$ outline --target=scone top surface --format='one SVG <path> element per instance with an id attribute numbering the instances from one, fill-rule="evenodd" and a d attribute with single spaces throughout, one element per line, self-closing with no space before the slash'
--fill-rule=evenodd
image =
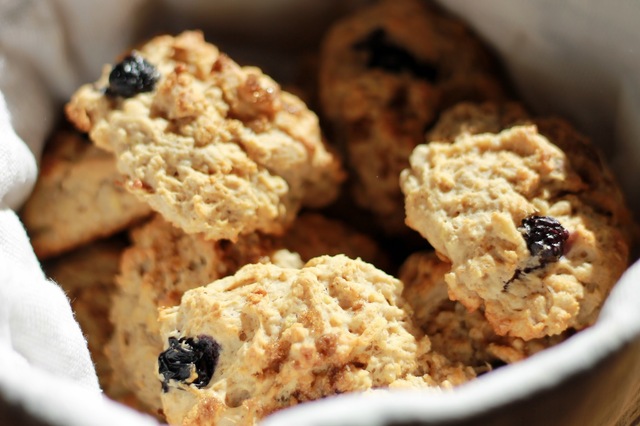
<path id="1" fill-rule="evenodd" d="M 80 130 L 88 132 L 93 143 L 116 154 L 118 168 L 127 178 L 127 188 L 147 202 L 167 219 L 188 232 L 202 232 L 212 239 L 236 239 L 238 235 L 255 231 L 279 234 L 290 223 L 302 204 L 313 206 L 325 205 L 336 197 L 342 174 L 338 161 L 324 146 L 317 118 L 297 97 L 280 90 L 279 85 L 255 67 L 241 67 L 211 44 L 206 43 L 200 32 L 186 32 L 176 36 L 159 36 L 146 43 L 133 53 L 155 69 L 158 75 L 156 84 L 146 83 L 140 92 L 122 94 L 108 82 L 113 69 L 123 65 L 106 66 L 98 82 L 80 87 L 66 107 L 67 116 Z M 148 65 L 137 65 L 143 72 Z"/>
<path id="2" fill-rule="evenodd" d="M 170 420 L 197 425 L 206 418 L 207 424 L 250 424 L 280 408 L 338 393 L 390 386 L 421 387 L 440 384 L 429 375 L 427 364 L 419 361 L 429 355 L 429 341 L 413 325 L 401 295 L 402 286 L 400 282 L 364 262 L 340 255 L 317 257 L 300 269 L 284 268 L 268 264 L 244 266 L 235 275 L 185 293 L 180 306 L 161 311 L 160 322 L 167 350 L 172 338 L 183 344 L 189 339 L 212 338 L 219 347 L 217 365 L 210 381 L 201 385 L 193 384 L 198 371 L 180 382 L 162 374 L 167 391 L 162 394 L 164 410 Z M 451 372 L 453 381 L 466 376 L 463 369 Z"/>
<path id="3" fill-rule="evenodd" d="M 579 194 L 583 201 L 611 218 L 611 223 L 624 230 L 630 244 L 637 238 L 638 225 L 635 224 L 621 188 L 603 156 L 590 140 L 565 119 L 558 117 L 535 117 L 518 102 L 462 102 L 442 112 L 436 123 L 427 133 L 426 141 L 452 142 L 461 134 L 497 133 L 517 125 L 535 125 L 541 134 L 565 153 L 570 161 L 572 169 L 578 174 L 587 187 Z"/>
<path id="4" fill-rule="evenodd" d="M 406 197 L 407 223 L 422 234 L 438 252 L 452 263 L 452 271 L 445 276 L 451 298 L 459 301 L 470 310 L 482 308 L 487 319 L 499 335 L 510 335 L 527 340 L 560 333 L 570 327 L 581 329 L 593 323 L 604 299 L 627 265 L 628 245 L 617 224 L 605 213 L 589 202 L 592 188 L 573 170 L 567 156 L 539 132 L 535 126 L 517 126 L 497 134 L 459 135 L 453 143 L 433 142 L 417 147 L 411 157 L 411 168 L 403 171 L 401 184 Z M 569 234 L 557 261 L 548 262 L 535 252 L 527 238 L 526 224 L 534 216 L 551 217 Z"/>

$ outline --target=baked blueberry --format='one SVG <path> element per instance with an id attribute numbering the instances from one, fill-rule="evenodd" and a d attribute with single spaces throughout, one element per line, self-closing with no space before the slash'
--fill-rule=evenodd
<path id="1" fill-rule="evenodd" d="M 164 378 L 162 387 L 164 392 L 168 392 L 168 385 L 170 380 L 176 380 L 188 384 L 192 384 L 199 388 L 206 386 L 209 382 L 215 371 L 219 357 L 220 345 L 211 337 L 205 335 L 201 335 L 195 338 L 190 337 L 177 339 L 173 337 L 168 338 L 169 348 L 161 353 L 158 358 L 158 364 L 159 372 Z M 194 370 L 197 376 L 193 381 L 187 381 L 191 378 Z"/>
<path id="2" fill-rule="evenodd" d="M 564 246 L 569 236 L 569 232 L 554 218 L 549 216 L 544 216 L 532 215 L 522 220 L 522 232 L 531 255 L 538 258 L 541 266 L 549 263 L 558 261 L 564 252 Z"/>
<path id="3" fill-rule="evenodd" d="M 140 93 L 153 91 L 160 75 L 156 67 L 147 61 L 137 53 L 133 52 L 122 60 L 122 61 L 114 66 L 109 76 L 109 85 L 107 91 L 108 95 L 125 97 L 126 98 L 134 96 Z"/>

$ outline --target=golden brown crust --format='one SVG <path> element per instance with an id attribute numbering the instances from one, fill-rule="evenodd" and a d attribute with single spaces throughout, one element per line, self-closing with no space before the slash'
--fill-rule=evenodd
<path id="1" fill-rule="evenodd" d="M 587 187 L 581 194 L 584 202 L 603 214 L 611 216 L 613 223 L 628 231 L 624 234 L 629 237 L 630 244 L 637 236 L 638 229 L 627 206 L 621 189 L 603 156 L 587 137 L 576 130 L 567 120 L 557 117 L 549 117 L 535 118 L 518 102 L 498 103 L 493 102 L 479 103 L 462 102 L 443 112 L 435 126 L 427 133 L 426 142 L 439 141 L 452 142 L 462 134 L 498 133 L 516 125 L 533 124 L 550 142 L 557 146 L 566 154 L 571 166 L 580 177 Z"/>
<path id="2" fill-rule="evenodd" d="M 169 422 L 196 424 L 225 422 L 252 425 L 266 415 L 285 407 L 335 394 L 384 387 L 409 388 L 438 386 L 444 382 L 459 383 L 474 377 L 472 371 L 429 351 L 429 341 L 412 323 L 401 295 L 402 287 L 399 281 L 364 262 L 340 255 L 316 257 L 301 268 L 284 268 L 270 264 L 246 265 L 234 275 L 186 293 L 180 306 L 164 310 L 160 314 L 161 331 L 167 349 L 167 339 L 207 335 L 219 344 L 219 359 L 210 382 L 198 387 L 174 380 L 167 380 L 167 391 L 162 394 L 163 406 Z"/>
<path id="3" fill-rule="evenodd" d="M 139 47 L 139 54 L 156 67 L 161 75 L 154 90 L 126 98 L 105 93 L 111 67 L 106 67 L 98 82 L 80 87 L 66 107 L 67 116 L 78 128 L 87 131 L 95 144 L 115 153 L 118 168 L 126 177 L 126 188 L 159 212 L 168 220 L 190 233 L 203 233 L 210 239 L 237 239 L 239 235 L 258 231 L 281 235 L 303 204 L 315 207 L 326 205 L 337 196 L 343 176 L 338 160 L 325 148 L 316 116 L 296 97 L 281 90 L 278 84 L 255 67 L 241 67 L 211 44 L 206 43 L 200 32 L 185 32 L 175 37 L 159 36 Z"/>
<path id="4" fill-rule="evenodd" d="M 73 131 L 61 130 L 56 132 L 46 146 L 41 162 L 39 176 L 32 194 L 23 207 L 20 215 L 29 235 L 36 255 L 41 259 L 49 258 L 71 250 L 89 242 L 112 235 L 139 221 L 151 213 L 150 208 L 127 192 L 121 185 L 122 179 L 115 166 L 113 156 L 94 146 L 80 134 Z"/>

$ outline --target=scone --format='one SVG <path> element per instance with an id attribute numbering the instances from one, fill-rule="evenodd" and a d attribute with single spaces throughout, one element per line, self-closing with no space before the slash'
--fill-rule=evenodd
<path id="1" fill-rule="evenodd" d="M 109 319 L 109 312 L 116 287 L 115 279 L 119 269 L 120 257 L 126 246 L 126 241 L 117 236 L 110 239 L 96 241 L 77 250 L 43 263 L 43 268 L 46 274 L 62 287 L 69 299 L 76 318 L 86 338 L 91 355 L 101 387 L 108 397 L 139 409 L 140 405 L 133 394 L 113 379 L 114 372 L 104 353 L 105 346 L 110 339 L 113 331 L 113 326 Z"/>
<path id="2" fill-rule="evenodd" d="M 321 110 L 336 138 L 343 144 L 353 186 L 353 194 L 358 205 L 374 213 L 381 228 L 392 236 L 405 231 L 403 201 L 398 181 L 401 170 L 408 166 L 408 158 L 414 147 L 424 141 L 424 135 L 442 110 L 462 100 L 497 100 L 505 96 L 492 59 L 477 37 L 461 22 L 445 14 L 429 2 L 418 0 L 383 0 L 376 2 L 337 22 L 328 32 L 322 42 L 319 83 Z"/>
<path id="3" fill-rule="evenodd" d="M 114 153 L 119 171 L 126 176 L 125 187 L 172 223 L 189 233 L 201 233 L 211 240 L 227 239 L 235 241 L 241 235 L 256 231 L 281 235 L 295 217 L 301 206 L 319 207 L 328 204 L 337 196 L 343 175 L 338 159 L 324 145 L 317 117 L 297 97 L 281 90 L 278 84 L 255 67 L 242 67 L 205 40 L 200 32 L 185 32 L 176 36 L 157 36 L 113 66 L 106 66 L 99 80 L 81 87 L 66 106 L 66 115 L 80 130 L 87 132 L 97 146 Z"/>
<path id="4" fill-rule="evenodd" d="M 496 134 L 488 133 L 473 135 L 463 132 L 453 143 L 433 142 L 416 147 L 411 156 L 411 167 L 402 172 L 401 184 L 405 197 L 407 224 L 421 233 L 453 267 L 445 276 L 451 298 L 460 302 L 469 310 L 481 309 L 496 333 L 529 340 L 562 333 L 569 328 L 579 330 L 593 323 L 607 294 L 627 266 L 629 249 L 628 240 L 620 228 L 618 220 L 607 209 L 606 194 L 598 194 L 602 187 L 578 174 L 565 154 L 540 133 L 534 124 L 514 127 Z"/>
<path id="5" fill-rule="evenodd" d="M 434 356 L 439 360 L 444 359 L 429 352 L 429 341 L 412 322 L 401 295 L 402 285 L 398 280 L 361 261 L 340 255 L 314 258 L 301 268 L 285 268 L 270 264 L 247 265 L 231 276 L 185 293 L 179 306 L 162 310 L 159 318 L 165 349 L 158 357 L 158 376 L 163 382 L 162 398 L 164 410 L 170 423 L 188 425 L 254 425 L 265 416 L 281 408 L 339 393 L 384 388 L 450 386 L 473 378 L 473 372 L 458 365 L 440 363 L 438 372 L 427 359 Z M 443 376 L 442 381 L 433 378 L 431 374 Z"/>
<path id="6" fill-rule="evenodd" d="M 42 159 L 38 179 L 31 195 L 21 210 L 21 218 L 29 235 L 36 255 L 42 260 L 71 250 L 89 242 L 115 234 L 150 214 L 151 210 L 148 206 L 126 191 L 122 186 L 122 177 L 116 169 L 114 159 L 112 155 L 92 145 L 82 134 L 69 130 L 60 130 L 54 134 L 46 146 Z"/>
<path id="7" fill-rule="evenodd" d="M 498 336 L 484 317 L 481 309 L 469 312 L 462 304 L 449 299 L 447 286 L 444 277 L 450 271 L 451 265 L 439 259 L 434 251 L 413 253 L 401 267 L 398 278 L 404 283 L 403 296 L 413 309 L 415 322 L 429 337 L 433 349 L 451 360 L 473 368 L 478 374 L 488 371 L 504 363 L 508 364 L 522 360 L 544 349 L 561 342 L 571 334 L 571 330 L 559 335 L 525 341 L 520 338 L 508 336 Z"/>
<path id="8" fill-rule="evenodd" d="M 119 291 L 115 294 L 111 312 L 111 318 L 116 327 L 107 349 L 109 358 L 116 372 L 115 379 L 125 387 L 132 390 L 147 407 L 147 411 L 155 413 L 160 409 L 160 383 L 157 379 L 154 364 L 162 345 L 157 324 L 157 308 L 178 305 L 183 292 L 232 274 L 245 264 L 269 262 L 288 267 L 301 267 L 306 260 L 324 253 L 345 253 L 353 257 L 361 257 L 370 261 L 383 261 L 383 253 L 370 238 L 351 230 L 339 222 L 327 219 L 315 213 L 307 213 L 300 216 L 286 235 L 280 238 L 256 233 L 242 236 L 235 244 L 225 240 L 216 242 L 207 240 L 200 234 L 188 234 L 173 226 L 158 215 L 148 223 L 131 232 L 132 245 L 124 252 L 118 281 Z"/>

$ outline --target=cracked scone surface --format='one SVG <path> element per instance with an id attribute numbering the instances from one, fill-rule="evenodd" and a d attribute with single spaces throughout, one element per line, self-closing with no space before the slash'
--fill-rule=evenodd
<path id="1" fill-rule="evenodd" d="M 246 263 L 273 262 L 299 267 L 302 263 L 296 254 L 276 249 L 271 238 L 253 234 L 241 237 L 236 244 L 226 241 L 217 242 L 206 240 L 202 234 L 188 234 L 156 215 L 151 221 L 131 231 L 132 244 L 123 254 L 117 281 L 118 289 L 113 298 L 110 315 L 114 328 L 113 335 L 105 351 L 114 370 L 114 379 L 134 393 L 150 413 L 161 412 L 160 383 L 156 377 L 155 362 L 162 347 L 157 320 L 158 308 L 177 305 L 184 291 L 200 286 L 233 273 Z"/>
<path id="2" fill-rule="evenodd" d="M 164 409 L 169 421 L 182 424 L 256 424 L 259 419 L 284 407 L 338 393 L 384 387 L 428 387 L 462 382 L 472 376 L 472 372 L 459 366 L 452 367 L 429 351 L 429 340 L 412 324 L 401 295 L 402 287 L 399 281 L 364 262 L 338 255 L 314 258 L 298 270 L 269 264 L 244 266 L 234 275 L 186 293 L 180 305 L 160 312 L 160 323 L 166 350 L 170 338 L 182 342 L 207 339 L 217 342 L 217 360 L 208 372 L 195 367 L 179 381 L 159 374 L 165 380 L 166 390 L 162 395 Z M 431 375 L 432 359 L 438 359 L 440 370 L 434 369 L 434 375 L 450 375 L 434 379 Z"/>
<path id="3" fill-rule="evenodd" d="M 571 332 L 526 341 L 516 337 L 497 335 L 484 316 L 482 310 L 469 311 L 460 303 L 449 299 L 445 275 L 451 270 L 451 265 L 439 259 L 435 252 L 417 252 L 408 257 L 400 269 L 398 278 L 404 283 L 403 296 L 413 309 L 415 322 L 429 337 L 433 350 L 439 352 L 450 360 L 473 368 L 479 374 L 503 363 L 511 363 L 520 361 L 540 351 L 563 341 Z"/>
<path id="4" fill-rule="evenodd" d="M 155 413 L 160 409 L 160 385 L 155 372 L 155 361 L 162 348 L 157 321 L 157 308 L 177 305 L 185 291 L 211 282 L 234 273 L 238 269 L 246 264 L 270 262 L 282 266 L 301 267 L 303 262 L 320 255 L 344 253 L 353 258 L 360 257 L 368 261 L 379 261 L 385 265 L 382 252 L 371 238 L 354 231 L 338 221 L 328 219 L 316 213 L 302 213 L 283 237 L 266 236 L 256 233 L 240 237 L 237 242 L 206 240 L 202 234 L 188 234 L 173 226 L 158 215 L 147 223 L 131 231 L 132 244 L 124 253 L 118 283 L 119 291 L 114 295 L 111 310 L 111 316 L 115 329 L 107 350 L 111 364 L 115 366 L 115 380 L 133 391 L 147 406 L 147 411 Z"/>
<path id="5" fill-rule="evenodd" d="M 459 301 L 469 310 L 481 309 L 497 334 L 518 337 L 526 340 L 559 334 L 569 328 L 581 329 L 593 323 L 606 296 L 627 266 L 629 249 L 626 238 L 611 215 L 592 202 L 597 187 L 590 186 L 572 168 L 565 154 L 537 131 L 536 126 L 516 126 L 497 134 L 461 135 L 452 143 L 433 142 L 417 147 L 411 155 L 411 167 L 402 173 L 401 183 L 405 198 L 408 225 L 422 234 L 442 256 L 450 261 L 452 268 L 445 276 L 451 298 Z M 531 253 L 522 231 L 523 220 L 533 215 L 549 216 L 556 219 L 569 234 L 560 257 L 554 262 L 545 263 Z"/>
<path id="6" fill-rule="evenodd" d="M 353 194 L 358 205 L 374 213 L 381 228 L 392 234 L 405 231 L 403 203 L 398 181 L 401 170 L 407 166 L 409 156 L 414 147 L 424 141 L 424 134 L 443 109 L 461 100 L 482 100 L 501 99 L 505 96 L 496 75 L 493 62 L 486 49 L 464 24 L 434 8 L 430 3 L 418 0 L 385 0 L 376 2 L 337 22 L 329 31 L 322 42 L 319 86 L 322 111 L 344 149 L 351 174 Z"/>
<path id="7" fill-rule="evenodd" d="M 49 258 L 69 251 L 89 242 L 115 234 L 150 214 L 151 210 L 148 206 L 126 191 L 122 185 L 123 178 L 116 168 L 113 156 L 105 151 L 94 146 L 79 133 L 69 130 L 58 130 L 47 144 L 42 158 L 38 179 L 32 193 L 20 212 L 21 218 L 26 228 L 36 255 L 41 259 Z"/>
<path id="8" fill-rule="evenodd" d="M 127 98 L 109 94 L 109 77 L 112 67 L 106 66 L 99 80 L 81 87 L 66 106 L 66 115 L 80 129 L 88 133 L 95 144 L 115 154 L 118 168 L 126 177 L 126 188 L 148 203 L 168 220 L 190 233 L 203 233 L 210 239 L 237 239 L 238 235 L 258 231 L 280 235 L 293 219 L 302 205 L 316 207 L 328 204 L 337 196 L 343 173 L 337 159 L 324 144 L 316 115 L 298 98 L 280 89 L 279 85 L 255 67 L 241 67 L 211 44 L 206 43 L 200 32 L 186 32 L 176 36 L 159 36 L 141 46 L 136 52 L 158 71 L 159 78 L 153 89 Z"/>
<path id="9" fill-rule="evenodd" d="M 540 133 L 557 146 L 568 156 L 574 170 L 586 184 L 588 188 L 581 192 L 581 196 L 596 209 L 611 216 L 611 223 L 619 225 L 625 232 L 630 244 L 633 244 L 638 231 L 626 202 L 621 188 L 615 178 L 614 174 L 602 155 L 586 136 L 582 134 L 566 120 L 558 117 L 534 117 L 518 102 L 488 102 L 480 103 L 462 102 L 443 112 L 437 122 L 427 135 L 426 141 L 452 142 L 462 134 L 496 133 L 517 125 L 535 125 Z"/>

